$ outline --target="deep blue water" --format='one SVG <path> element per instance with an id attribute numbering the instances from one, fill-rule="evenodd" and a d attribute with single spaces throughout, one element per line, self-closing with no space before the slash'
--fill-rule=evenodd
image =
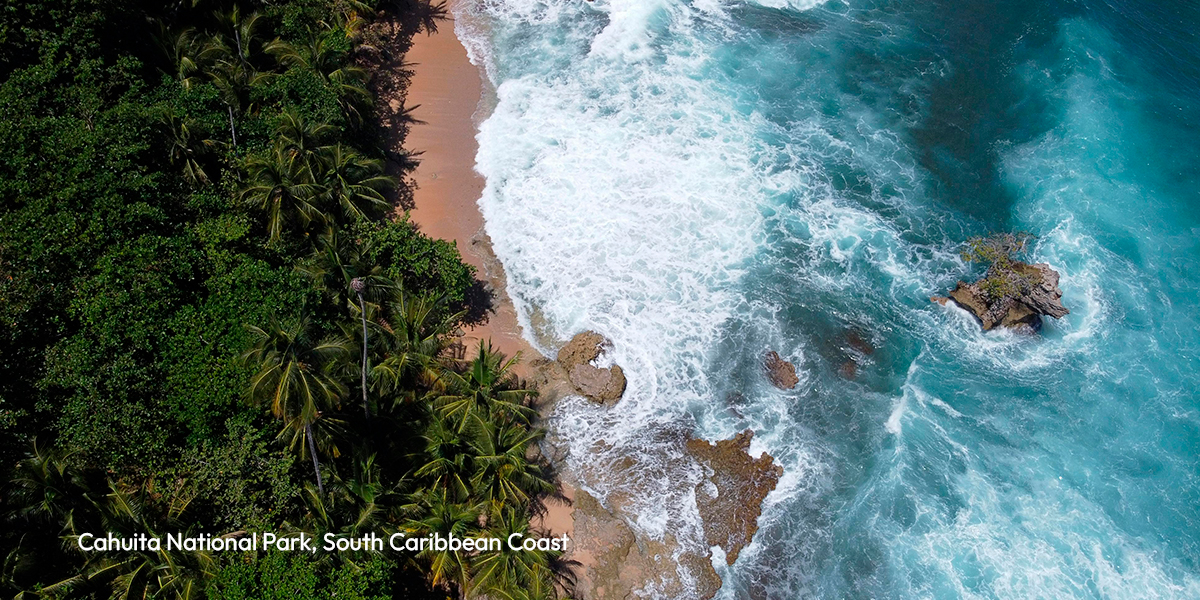
<path id="1" fill-rule="evenodd" d="M 630 392 L 611 413 L 567 402 L 557 424 L 580 471 L 626 463 L 593 453 L 597 441 L 644 466 L 620 477 L 583 474 L 584 483 L 601 495 L 631 484 L 646 501 L 635 524 L 651 535 L 691 524 L 687 501 L 662 501 L 695 476 L 658 463 L 649 432 L 683 422 L 712 440 L 753 427 L 756 450 L 770 451 L 787 469 L 779 488 L 767 501 L 756 541 L 724 575 L 724 597 L 817 598 L 1200 598 L 1200 26 L 1200 4 L 1177 2 L 804 2 L 495 0 L 461 16 L 459 32 L 496 87 L 495 110 L 481 128 L 479 167 L 489 181 L 481 206 L 530 338 L 544 349 L 586 327 L 607 334 L 630 378 Z M 964 312 L 928 301 L 980 271 L 957 257 L 967 237 L 1004 229 L 1037 234 L 1029 259 L 1058 269 L 1070 314 L 1032 337 L 980 330 Z M 776 349 L 798 365 L 802 385 L 786 394 L 765 383 L 758 364 L 764 348 Z"/>

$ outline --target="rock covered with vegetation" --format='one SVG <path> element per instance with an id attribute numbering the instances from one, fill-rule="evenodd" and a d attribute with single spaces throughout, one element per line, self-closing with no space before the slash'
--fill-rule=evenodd
<path id="1" fill-rule="evenodd" d="M 934 302 L 944 303 L 951 300 L 975 316 L 985 331 L 999 326 L 1030 331 L 1040 330 L 1042 316 L 1061 318 L 1070 312 L 1061 302 L 1062 292 L 1058 285 L 1060 275 L 1045 263 L 1028 264 L 1014 258 L 1024 251 L 1032 237 L 1028 234 L 1013 234 L 1007 233 L 975 238 L 968 241 L 963 253 L 964 260 L 989 265 L 984 277 L 973 283 L 958 282 L 947 298 L 933 297 Z"/>

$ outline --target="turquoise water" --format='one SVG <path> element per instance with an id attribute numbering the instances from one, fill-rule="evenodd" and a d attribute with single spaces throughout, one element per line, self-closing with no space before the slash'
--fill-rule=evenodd
<path id="1" fill-rule="evenodd" d="M 698 544 L 694 499 L 685 493 L 700 474 L 658 445 L 664 431 L 691 430 L 711 440 L 755 428 L 754 452 L 769 451 L 786 469 L 778 488 L 766 501 L 756 540 L 724 575 L 723 598 L 1200 598 L 1200 100 L 1200 6 L 1178 2 L 809 2 L 493 0 L 460 11 L 457 32 L 495 86 L 495 111 L 481 126 L 479 168 L 489 182 L 480 204 L 527 332 L 544 349 L 590 327 L 610 337 L 631 384 L 625 399 L 610 412 L 569 400 L 558 408 L 553 428 L 570 444 L 569 466 L 598 497 L 632 489 L 638 530 Z M 979 271 L 956 257 L 964 238 L 994 230 L 1027 230 L 1039 236 L 1029 257 L 1058 269 L 1070 314 L 1031 338 L 1000 332 L 984 334 L 965 313 L 927 300 Z M 797 363 L 801 385 L 782 393 L 763 380 L 758 361 L 767 347 Z"/>

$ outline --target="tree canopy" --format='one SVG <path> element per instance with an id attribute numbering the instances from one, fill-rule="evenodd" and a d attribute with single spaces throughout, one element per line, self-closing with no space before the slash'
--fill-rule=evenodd
<path id="1" fill-rule="evenodd" d="M 402 50 L 415 32 L 434 29 L 445 5 L 424 0 L 202 0 L 175 2 L 140 0 L 14 0 L 4 5 L 0 44 L 0 384 L 0 477 L 3 487 L 0 589 L 9 598 L 388 598 L 466 596 L 552 598 L 570 589 L 569 568 L 553 551 L 501 556 L 354 552 L 295 556 L 273 553 L 135 552 L 81 553 L 72 542 L 81 532 L 237 534 L 248 530 L 356 535 L 364 530 L 422 532 L 452 530 L 471 535 L 523 531 L 555 489 L 553 473 L 537 451 L 536 394 L 512 374 L 513 361 L 483 345 L 465 362 L 448 352 L 460 327 L 486 319 L 487 297 L 452 243 L 427 238 L 395 207 L 411 194 L 402 181 L 412 157 L 384 149 L 373 74 L 385 47 Z"/>

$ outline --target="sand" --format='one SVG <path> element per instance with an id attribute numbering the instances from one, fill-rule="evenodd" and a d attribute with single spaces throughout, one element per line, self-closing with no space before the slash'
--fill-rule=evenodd
<path id="1" fill-rule="evenodd" d="M 406 103 L 419 123 L 412 125 L 404 147 L 419 154 L 420 164 L 411 176 L 417 185 L 411 217 L 428 236 L 455 241 L 465 261 L 477 268 L 480 279 L 490 284 L 495 292 L 495 311 L 486 323 L 468 330 L 463 340 L 470 356 L 480 339 L 491 339 L 493 345 L 510 357 L 520 351 L 525 364 L 540 356 L 522 337 L 515 310 L 505 291 L 505 280 L 501 264 L 493 257 L 477 202 L 483 192 L 484 180 L 474 169 L 477 148 L 475 116 L 480 104 L 482 82 L 479 70 L 469 62 L 466 51 L 455 35 L 452 21 L 444 21 L 435 35 L 418 34 L 405 58 L 414 73 L 408 88 Z"/>
<path id="2" fill-rule="evenodd" d="M 465 332 L 464 339 L 469 354 L 480 339 L 491 339 L 493 344 L 510 357 L 520 351 L 525 365 L 541 355 L 522 338 L 516 313 L 506 293 L 503 269 L 492 253 L 478 205 L 484 186 L 483 178 L 474 170 L 477 148 L 476 135 L 483 84 L 479 70 L 469 62 L 466 51 L 454 33 L 453 22 L 446 21 L 433 35 L 418 34 L 405 58 L 413 72 L 405 101 L 415 118 L 423 122 L 413 125 L 405 141 L 405 147 L 420 154 L 420 164 L 412 176 L 417 185 L 411 217 L 423 232 L 433 237 L 454 241 L 467 262 L 477 268 L 481 279 L 490 284 L 495 292 L 495 311 L 486 323 Z M 573 535 L 573 509 L 571 504 L 547 502 L 547 513 L 530 524 L 547 535 Z M 571 498 L 573 490 L 567 486 L 563 492 Z M 523 376 L 530 372 L 526 369 L 520 369 Z"/>

